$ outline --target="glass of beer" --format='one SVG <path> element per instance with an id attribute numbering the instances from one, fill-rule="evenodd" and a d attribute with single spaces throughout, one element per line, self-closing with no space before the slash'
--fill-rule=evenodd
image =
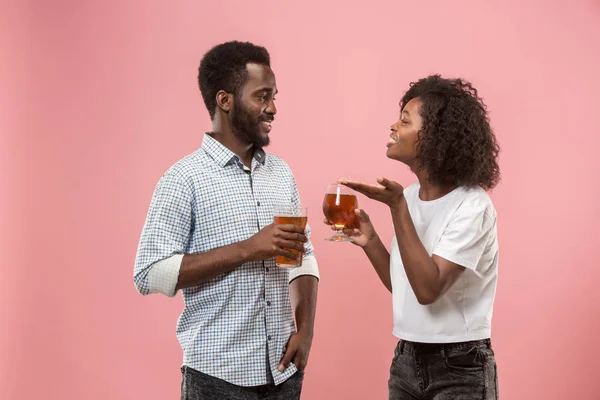
<path id="1" fill-rule="evenodd" d="M 307 207 L 302 207 L 290 203 L 288 204 L 276 204 L 273 209 L 274 221 L 275 224 L 291 224 L 299 226 L 306 230 L 307 222 Z M 288 249 L 284 249 L 298 256 L 295 260 L 282 256 L 276 256 L 275 262 L 278 267 L 287 268 L 294 268 L 302 265 L 303 253 L 300 252 L 294 249 Z"/>
<path id="2" fill-rule="evenodd" d="M 358 206 L 357 198 L 353 190 L 340 184 L 335 183 L 328 185 L 323 203 L 323 213 L 327 220 L 335 227 L 336 231 L 333 236 L 325 239 L 326 241 L 343 242 L 350 242 L 351 238 L 344 234 L 343 230 L 349 227 L 356 220 L 355 210 Z"/>

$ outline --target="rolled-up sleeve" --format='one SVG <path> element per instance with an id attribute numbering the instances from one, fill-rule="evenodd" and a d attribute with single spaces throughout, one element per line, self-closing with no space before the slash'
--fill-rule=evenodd
<path id="1" fill-rule="evenodd" d="M 303 261 L 300 267 L 291 269 L 289 275 L 289 281 L 290 283 L 299 276 L 306 275 L 310 275 L 315 276 L 319 281 L 320 279 L 318 264 L 314 252 L 314 248 L 310 239 L 311 233 L 310 225 L 307 224 L 306 233 L 308 240 L 305 246 L 306 247 L 306 251 L 303 257 Z M 292 187 L 292 203 L 297 206 L 301 206 L 300 197 L 295 180 L 292 175 L 291 183 Z"/>
<path id="2" fill-rule="evenodd" d="M 156 186 L 140 239 L 134 267 L 134 284 L 139 293 L 146 295 L 154 293 L 162 293 L 168 296 L 174 296 L 182 258 L 189 241 L 190 233 L 194 221 L 193 208 L 193 197 L 190 189 L 177 174 L 177 172 L 171 169 L 165 173 Z"/>
<path id="3" fill-rule="evenodd" d="M 314 254 L 312 254 L 303 256 L 303 261 L 301 266 L 297 268 L 290 269 L 289 276 L 289 281 L 290 283 L 295 279 L 301 276 L 306 275 L 310 275 L 315 277 L 320 281 L 320 276 L 317 262 L 316 258 Z"/>

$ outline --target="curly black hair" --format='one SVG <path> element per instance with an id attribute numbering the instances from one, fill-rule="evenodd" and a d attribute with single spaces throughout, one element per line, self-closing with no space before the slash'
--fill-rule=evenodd
<path id="1" fill-rule="evenodd" d="M 500 149 L 490 124 L 486 106 L 471 83 L 461 79 L 446 79 L 438 75 L 432 75 L 410 84 L 410 88 L 401 99 L 400 106 L 402 111 L 410 100 L 418 97 L 421 101 L 420 114 L 423 120 L 423 126 L 417 142 L 417 169 L 427 171 L 429 181 L 436 185 L 479 186 L 486 190 L 494 188 L 500 180 L 498 157 Z"/>
<path id="2" fill-rule="evenodd" d="M 216 93 L 221 90 L 238 95 L 248 78 L 247 64 L 252 63 L 270 66 L 270 56 L 267 50 L 263 47 L 255 45 L 249 42 L 231 41 L 217 45 L 211 49 L 203 56 L 198 69 L 198 83 L 204 102 L 212 120 L 216 111 Z"/>

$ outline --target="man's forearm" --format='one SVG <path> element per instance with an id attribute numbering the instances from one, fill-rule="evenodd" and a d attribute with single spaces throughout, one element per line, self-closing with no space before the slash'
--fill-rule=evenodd
<path id="1" fill-rule="evenodd" d="M 315 276 L 309 275 L 303 275 L 293 280 L 290 284 L 289 288 L 292 307 L 295 317 L 297 331 L 308 335 L 312 337 L 314 330 L 314 324 L 318 287 L 318 280 Z"/>
<path id="2" fill-rule="evenodd" d="M 218 248 L 204 253 L 184 255 L 179 273 L 178 281 L 176 288 L 177 290 L 197 285 L 221 274 L 228 272 L 250 260 L 251 253 L 245 240 L 237 243 Z"/>

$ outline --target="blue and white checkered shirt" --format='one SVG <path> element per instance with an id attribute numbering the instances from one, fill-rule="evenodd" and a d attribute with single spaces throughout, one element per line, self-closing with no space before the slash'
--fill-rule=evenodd
<path id="1" fill-rule="evenodd" d="M 287 164 L 279 158 L 260 149 L 255 152 L 251 169 L 247 169 L 236 155 L 207 133 L 200 149 L 179 161 L 163 175 L 155 189 L 140 241 L 134 269 L 134 281 L 139 293 L 146 294 L 161 292 L 173 297 L 183 254 L 201 253 L 248 239 L 273 221 L 273 204 L 300 204 L 300 200 L 293 174 Z M 303 264 L 300 268 L 290 270 L 276 267 L 273 259 L 248 263 L 198 285 L 182 290 L 185 306 L 177 325 L 177 335 L 184 354 L 183 364 L 202 372 L 240 386 L 256 386 L 268 383 L 272 375 L 275 384 L 280 384 L 296 372 L 296 367 L 292 364 L 282 373 L 277 369 L 290 335 L 296 331 L 288 290 L 289 282 L 297 276 L 308 274 L 318 277 L 318 269 L 312 246 L 309 240 Z M 311 230 L 307 226 L 307 237 Z"/>

